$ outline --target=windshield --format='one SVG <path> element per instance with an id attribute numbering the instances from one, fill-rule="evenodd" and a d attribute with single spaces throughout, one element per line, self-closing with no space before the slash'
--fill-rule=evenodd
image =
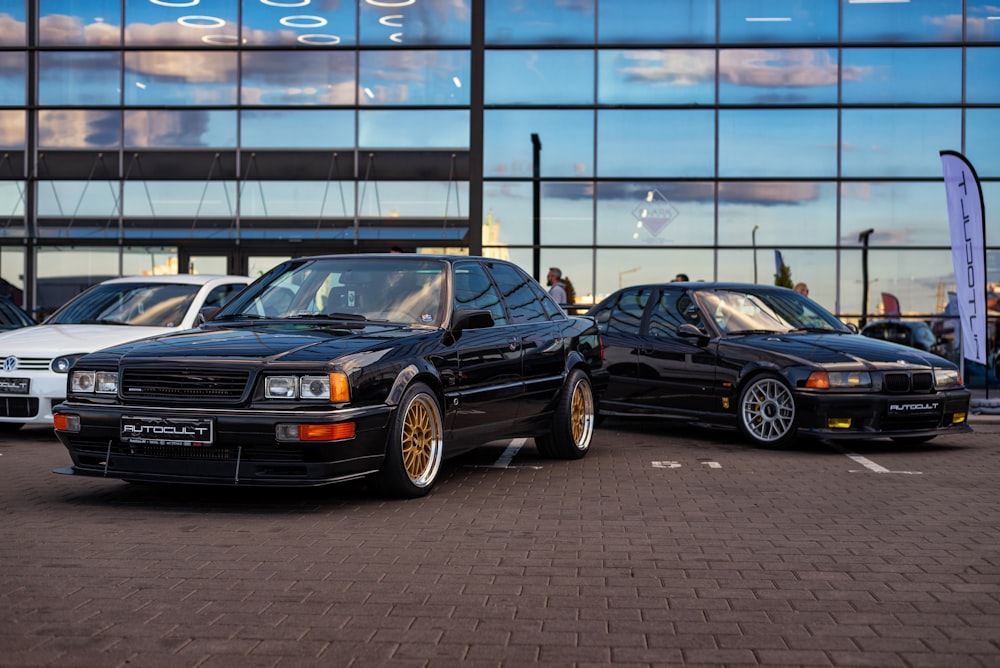
<path id="1" fill-rule="evenodd" d="M 127 283 L 100 284 L 80 294 L 52 315 L 44 324 L 110 324 L 161 327 L 174 327 L 180 325 L 201 286 L 188 284 L 142 283 Z"/>
<path id="2" fill-rule="evenodd" d="M 352 323 L 368 321 L 390 322 L 436 327 L 443 320 L 442 305 L 446 264 L 441 261 L 422 259 L 417 256 L 383 257 L 346 257 L 290 261 L 274 269 L 219 312 L 213 320 L 260 319 L 322 319 Z"/>
<path id="3" fill-rule="evenodd" d="M 736 289 L 696 290 L 695 297 L 702 309 L 710 315 L 722 333 L 733 335 L 748 333 L 784 333 L 792 331 L 833 332 L 850 332 L 848 328 L 835 317 L 810 299 L 793 291 L 767 291 L 753 292 Z"/>

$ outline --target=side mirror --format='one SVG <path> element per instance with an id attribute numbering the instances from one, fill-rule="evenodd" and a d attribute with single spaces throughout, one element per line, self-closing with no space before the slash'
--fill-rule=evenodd
<path id="1" fill-rule="evenodd" d="M 708 337 L 705 333 L 692 323 L 682 323 L 677 329 L 677 336 L 684 338 L 692 338 L 707 339 Z"/>
<path id="2" fill-rule="evenodd" d="M 847 328 L 854 334 L 858 334 L 860 331 L 856 324 L 852 322 L 848 323 L 846 323 Z"/>
<path id="3" fill-rule="evenodd" d="M 194 325 L 197 327 L 212 319 L 217 314 L 221 307 L 202 307 L 199 311 L 196 317 Z"/>
<path id="4" fill-rule="evenodd" d="M 469 329 L 474 329 L 489 328 L 494 326 L 494 321 L 491 311 L 484 309 L 476 309 L 472 310 L 459 310 L 454 313 L 451 330 L 453 334 L 458 335 L 462 330 Z"/>

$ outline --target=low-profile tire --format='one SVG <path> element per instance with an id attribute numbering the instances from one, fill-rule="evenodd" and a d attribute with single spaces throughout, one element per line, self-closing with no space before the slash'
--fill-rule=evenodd
<path id="1" fill-rule="evenodd" d="M 752 378 L 741 388 L 738 404 L 738 421 L 740 430 L 745 437 L 756 446 L 774 448 L 785 446 L 795 439 L 797 431 L 797 413 L 793 395 L 789 386 L 784 380 L 774 374 L 762 374 Z"/>
<path id="2" fill-rule="evenodd" d="M 385 459 L 377 475 L 377 483 L 381 490 L 388 495 L 404 498 L 414 498 L 427 495 L 437 478 L 443 457 L 443 424 L 441 410 L 436 396 L 428 386 L 419 382 L 413 384 L 405 391 L 392 420 L 386 446 Z"/>
<path id="3" fill-rule="evenodd" d="M 0 422 L 0 433 L 12 433 L 17 431 L 22 428 L 24 423 Z"/>
<path id="4" fill-rule="evenodd" d="M 591 383 L 587 375 L 579 369 L 575 369 L 570 372 L 557 400 L 552 422 L 550 434 L 535 437 L 536 447 L 540 455 L 547 458 L 570 459 L 579 459 L 585 456 L 590 448 L 596 421 L 595 404 Z"/>
<path id="5" fill-rule="evenodd" d="M 925 435 L 923 436 L 892 437 L 891 440 L 897 443 L 908 445 L 916 445 L 928 442 L 936 437 L 936 435 Z"/>

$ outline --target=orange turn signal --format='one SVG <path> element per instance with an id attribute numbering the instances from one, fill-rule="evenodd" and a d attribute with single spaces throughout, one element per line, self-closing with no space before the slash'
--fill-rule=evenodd
<path id="1" fill-rule="evenodd" d="M 829 374 L 825 371 L 813 371 L 805 382 L 805 387 L 815 389 L 829 389 L 830 385 Z"/>
<path id="2" fill-rule="evenodd" d="M 348 378 L 346 374 L 339 372 L 329 373 L 330 395 L 330 400 L 334 402 L 346 402 L 350 401 L 350 394 Z"/>
<path id="3" fill-rule="evenodd" d="M 345 423 L 325 424 L 298 424 L 299 440 L 304 441 L 327 441 L 342 440 L 354 438 L 356 431 L 356 425 L 352 422 L 343 422 Z"/>

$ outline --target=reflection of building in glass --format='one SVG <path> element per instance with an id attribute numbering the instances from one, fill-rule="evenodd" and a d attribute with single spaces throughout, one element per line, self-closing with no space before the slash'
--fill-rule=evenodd
<path id="1" fill-rule="evenodd" d="M 510 3 L 506 0 L 428 0 L 336 3 L 223 0 L 208 3 L 143 0 L 33 2 L 14 0 L 0 14 L 0 277 L 23 290 L 29 308 L 49 301 L 44 288 L 65 276 L 87 280 L 148 270 L 150 250 L 173 253 L 177 267 L 220 266 L 233 273 L 251 272 L 280 258 L 311 253 L 435 249 L 507 257 L 532 270 L 537 243 L 541 267 L 562 266 L 581 295 L 610 293 L 626 268 L 632 283 L 667 280 L 680 271 L 697 280 L 754 280 L 753 253 L 781 249 L 795 280 L 809 283 L 812 298 L 845 315 L 861 312 L 859 231 L 870 229 L 869 283 L 898 296 L 909 312 L 935 312 L 943 289 L 954 286 L 938 150 L 960 150 L 977 166 L 988 208 L 1000 199 L 1000 25 L 994 3 L 984 0 L 896 3 L 790 0 L 763 17 L 755 4 L 730 0 L 636 0 Z M 535 186 L 540 200 L 540 238 L 532 229 Z M 991 252 L 989 280 L 1000 279 L 1000 264 Z M 537 165 L 530 137 L 541 141 Z"/>

